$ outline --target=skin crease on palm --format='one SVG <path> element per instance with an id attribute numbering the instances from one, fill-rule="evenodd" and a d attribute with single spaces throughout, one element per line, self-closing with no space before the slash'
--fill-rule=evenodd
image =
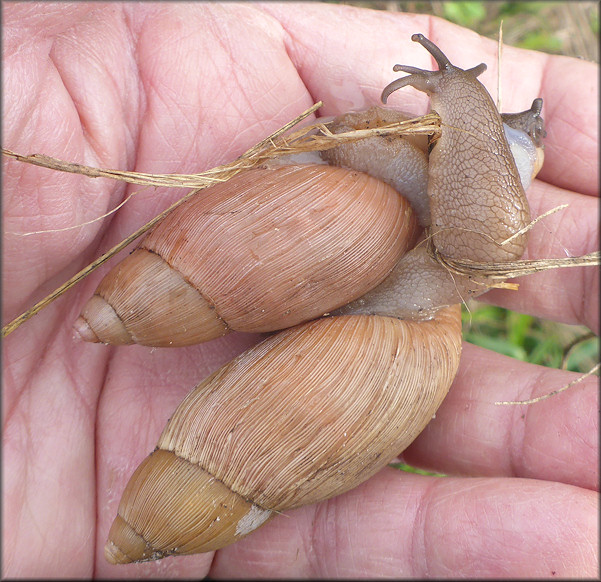
<path id="1" fill-rule="evenodd" d="M 9 336 L 4 342 L 3 439 L 3 576 L 116 577 L 481 577 L 598 576 L 598 391 L 591 377 L 564 393 L 532 406 L 495 406 L 494 401 L 523 399 L 551 392 L 577 375 L 526 364 L 465 344 L 459 374 L 435 419 L 405 454 L 406 461 L 449 474 L 447 478 L 425 477 L 386 469 L 353 491 L 321 504 L 287 512 L 242 541 L 218 552 L 126 566 L 110 566 L 103 557 L 103 546 L 123 488 L 134 468 L 154 447 L 165 422 L 185 394 L 206 375 L 260 338 L 237 333 L 205 345 L 169 350 L 133 346 L 114 348 L 76 340 L 71 325 L 102 274 L 97 272 Z M 458 66 L 468 68 L 485 61 L 489 68 L 479 79 L 496 95 L 496 43 L 447 22 L 429 17 L 316 4 L 54 4 L 14 3 L 3 5 L 3 147 L 22 153 L 40 153 L 93 166 L 159 173 L 195 173 L 231 160 L 318 100 L 325 101 L 320 116 L 377 105 L 382 88 L 397 76 L 391 69 L 396 62 L 431 69 L 434 63 L 424 49 L 409 39 L 412 33 L 423 32 Z M 118 182 L 59 173 L 3 159 L 3 319 L 6 323 L 183 194 L 179 191 L 131 187 Z M 570 207 L 545 219 L 532 230 L 527 258 L 577 256 L 598 249 L 598 66 L 587 62 L 505 47 L 502 67 L 503 111 L 522 111 L 541 95 L 548 132 L 545 167 L 527 194 L 535 217 L 563 202 Z M 537 316 L 598 329 L 598 268 L 544 272 L 521 280 L 519 292 L 499 291 L 486 295 L 488 301 Z M 16 233 L 68 227 L 97 218 L 134 190 L 141 190 L 117 215 L 75 230 L 19 237 Z M 427 111 L 427 96 L 406 88 L 392 96 L 388 105 L 418 114 Z"/>

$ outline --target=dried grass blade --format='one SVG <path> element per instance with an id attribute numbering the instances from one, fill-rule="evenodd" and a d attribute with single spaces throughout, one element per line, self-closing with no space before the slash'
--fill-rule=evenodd
<path id="1" fill-rule="evenodd" d="M 251 148 L 237 160 L 219 168 L 215 168 L 203 174 L 195 175 L 192 179 L 203 178 L 198 186 L 163 212 L 144 225 L 76 274 L 55 290 L 2 328 L 2 337 L 5 337 L 64 293 L 109 259 L 151 228 L 171 211 L 202 189 L 207 187 L 218 181 L 225 181 L 244 169 L 257 163 L 257 153 L 268 147 L 284 133 L 317 110 L 324 103 L 318 102 L 264 140 Z M 137 184 L 183 187 L 189 184 L 182 182 L 184 178 L 191 178 L 187 175 L 158 175 L 100 169 L 62 161 L 43 155 L 24 156 L 3 148 L 2 153 L 17 160 L 46 168 L 85 175 L 89 177 L 105 177 Z M 210 175 L 218 172 L 218 179 Z M 250 160 L 250 164 L 244 162 Z"/>

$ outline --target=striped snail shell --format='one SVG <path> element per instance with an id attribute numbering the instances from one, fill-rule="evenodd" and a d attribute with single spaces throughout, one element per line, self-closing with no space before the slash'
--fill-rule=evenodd
<path id="1" fill-rule="evenodd" d="M 421 323 L 376 316 L 327 317 L 284 330 L 253 347 L 200 383 L 186 398 L 171 417 L 154 452 L 142 462 L 126 486 L 104 551 L 110 563 L 124 563 L 215 550 L 234 542 L 257 528 L 275 513 L 328 498 L 351 489 L 380 470 L 422 431 L 445 397 L 458 367 L 461 344 L 459 305 L 441 311 L 432 321 Z"/>
<path id="2" fill-rule="evenodd" d="M 208 341 L 234 330 L 258 332 L 279 330 L 318 317 L 364 294 L 382 281 L 402 255 L 413 245 L 418 229 L 409 203 L 390 185 L 361 171 L 321 164 L 296 164 L 249 170 L 205 190 L 171 212 L 148 234 L 137 249 L 107 274 L 75 323 L 76 332 L 85 340 L 119 345 L 137 343 L 143 345 L 177 347 Z M 427 162 L 425 152 L 410 144 L 411 174 L 425 196 Z"/>

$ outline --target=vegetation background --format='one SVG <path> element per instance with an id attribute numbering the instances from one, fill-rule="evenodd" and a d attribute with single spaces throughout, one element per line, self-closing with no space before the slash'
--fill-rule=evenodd
<path id="1" fill-rule="evenodd" d="M 449 20 L 494 40 L 498 40 L 499 25 L 503 22 L 503 42 L 509 45 L 599 62 L 599 2 L 540 2 L 530 1 L 518 2 L 488 1 L 408 2 L 389 0 L 372 2 L 344 1 L 338 3 L 380 10 L 430 14 Z M 586 327 L 560 324 L 471 300 L 463 310 L 464 337 L 467 341 L 515 358 L 537 364 L 557 368 L 563 367 L 576 372 L 589 372 L 599 360 L 599 338 L 590 333 Z"/>

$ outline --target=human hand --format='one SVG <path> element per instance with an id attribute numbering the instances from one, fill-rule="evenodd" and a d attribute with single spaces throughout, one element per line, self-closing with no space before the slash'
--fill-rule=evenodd
<path id="1" fill-rule="evenodd" d="M 494 401 L 521 399 L 546 393 L 569 382 L 575 375 L 521 363 L 466 344 L 459 373 L 435 420 L 403 455 L 408 462 L 445 472 L 449 478 L 424 477 L 386 469 L 355 490 L 319 505 L 297 509 L 277 518 L 242 541 L 218 552 L 127 566 L 111 566 L 104 561 L 103 546 L 124 485 L 139 462 L 152 450 L 168 417 L 185 394 L 208 373 L 257 340 L 257 336 L 235 334 L 204 345 L 174 350 L 88 345 L 75 338 L 71 325 L 101 276 L 97 272 L 8 337 L 4 345 L 4 576 L 203 577 L 497 576 L 597 576 L 598 396 L 593 380 L 531 407 L 494 406 Z M 193 173 L 229 161 L 319 99 L 325 101 L 320 116 L 377 104 L 381 90 L 393 77 L 392 64 L 400 62 L 431 69 L 428 54 L 408 38 L 422 30 L 459 66 L 468 68 L 483 61 L 490 67 L 480 78 L 490 89 L 496 76 L 496 45 L 454 25 L 422 16 L 381 13 L 324 5 L 30 4 L 5 5 L 4 80 L 4 147 L 26 153 L 38 152 L 87 165 L 161 173 Z M 13 234 L 78 225 L 101 215 L 138 186 L 54 172 L 4 159 L 4 322 L 8 321 L 183 194 L 165 189 L 140 192 L 115 216 L 75 230 L 21 237 Z M 533 98 L 542 95 L 548 132 L 545 168 L 527 193 L 534 217 L 565 201 L 570 207 L 538 224 L 531 233 L 528 258 L 584 254 L 598 248 L 597 206 L 597 67 L 587 62 L 504 48 L 503 69 L 506 111 L 526 110 Z M 486 295 L 497 304 L 568 323 L 583 323 L 598 332 L 598 288 L 597 269 L 548 271 L 520 281 L 520 292 L 494 292 Z M 389 104 L 419 114 L 427 111 L 427 97 L 408 88 L 392 97 Z"/>

